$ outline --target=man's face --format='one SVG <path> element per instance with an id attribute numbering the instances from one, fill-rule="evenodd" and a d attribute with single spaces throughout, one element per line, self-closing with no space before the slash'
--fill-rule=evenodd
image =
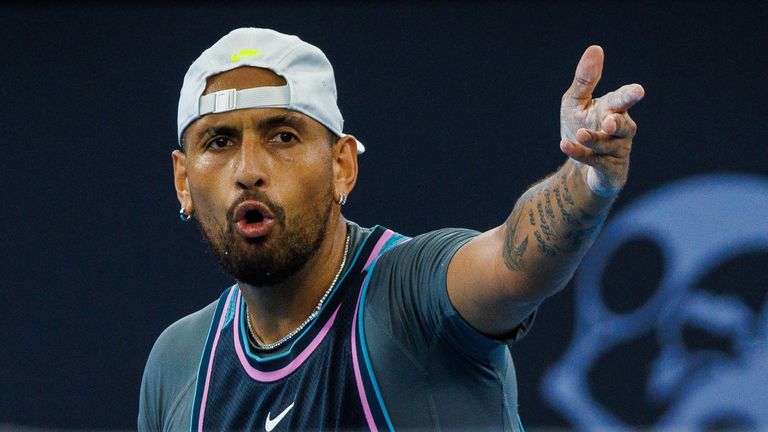
<path id="1" fill-rule="evenodd" d="M 177 191 L 187 199 L 203 235 L 216 254 L 225 271 L 240 281 L 253 285 L 274 285 L 299 271 L 323 242 L 333 204 L 333 176 L 332 153 L 327 128 L 304 114 L 283 109 L 266 109 L 256 108 L 206 115 L 192 123 L 184 133 L 184 153 L 173 152 Z M 205 93 L 234 88 L 239 89 L 286 84 L 282 78 L 268 70 L 246 67 L 232 70 L 209 78 Z"/>

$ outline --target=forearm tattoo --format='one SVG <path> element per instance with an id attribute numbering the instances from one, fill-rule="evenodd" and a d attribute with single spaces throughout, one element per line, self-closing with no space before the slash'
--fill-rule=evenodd
<path id="1" fill-rule="evenodd" d="M 525 193 L 506 222 L 506 232 L 503 253 L 504 262 L 509 270 L 520 272 L 526 270 L 523 259 L 528 245 L 529 237 L 521 225 L 526 223 L 533 228 L 533 235 L 538 251 L 545 256 L 552 257 L 573 253 L 581 250 L 584 244 L 593 238 L 604 220 L 607 212 L 599 215 L 590 214 L 576 204 L 569 188 L 566 174 L 558 174 L 558 177 L 546 180 L 533 187 Z M 525 207 L 527 210 L 527 218 L 522 218 Z"/>
<path id="2" fill-rule="evenodd" d="M 523 213 L 522 206 L 516 207 L 507 220 L 506 235 L 503 251 L 503 256 L 505 264 L 510 270 L 519 272 L 523 271 L 523 267 L 522 258 L 528 246 L 528 238 L 527 234 L 519 243 L 515 238 L 520 222 Z M 531 223 L 534 221 L 532 211 L 529 214 Z"/>

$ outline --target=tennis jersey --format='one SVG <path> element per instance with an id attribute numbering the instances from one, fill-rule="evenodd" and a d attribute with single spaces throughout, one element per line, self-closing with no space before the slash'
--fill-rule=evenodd
<path id="1" fill-rule="evenodd" d="M 460 229 L 445 229 L 410 238 L 378 226 L 367 230 L 349 222 L 351 257 L 315 320 L 281 348 L 274 351 L 256 350 L 248 341 L 244 299 L 238 285 L 231 286 L 211 305 L 173 324 L 161 334 L 150 353 L 142 382 L 139 415 L 139 430 L 155 431 L 188 430 L 275 430 L 522 430 L 517 412 L 517 390 L 514 368 L 506 343 L 524 336 L 533 321 L 533 314 L 513 331 L 507 341 L 492 340 L 475 330 L 459 315 L 448 299 L 446 284 L 447 266 L 455 251 L 478 232 Z"/>

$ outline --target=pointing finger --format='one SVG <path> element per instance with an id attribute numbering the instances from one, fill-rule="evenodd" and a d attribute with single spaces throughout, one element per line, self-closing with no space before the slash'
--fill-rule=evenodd
<path id="1" fill-rule="evenodd" d="M 603 110 L 618 112 L 626 111 L 643 98 L 645 92 L 643 87 L 638 84 L 628 84 L 630 85 L 625 85 L 614 91 L 606 94 L 599 99 L 597 103 Z"/>
<path id="2" fill-rule="evenodd" d="M 602 71 L 604 56 L 603 50 L 600 46 L 594 45 L 586 49 L 581 58 L 577 66 L 573 81 L 570 87 L 563 96 L 563 105 L 568 106 L 585 106 L 591 99 L 592 93 L 600 79 Z"/>

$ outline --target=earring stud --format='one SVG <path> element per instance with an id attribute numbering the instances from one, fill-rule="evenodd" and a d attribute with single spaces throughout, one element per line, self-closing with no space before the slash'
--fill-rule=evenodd
<path id="1" fill-rule="evenodd" d="M 179 217 L 182 222 L 188 222 L 192 217 L 192 215 L 191 214 L 187 215 L 186 213 L 186 209 L 183 207 L 182 206 L 179 212 Z"/>

